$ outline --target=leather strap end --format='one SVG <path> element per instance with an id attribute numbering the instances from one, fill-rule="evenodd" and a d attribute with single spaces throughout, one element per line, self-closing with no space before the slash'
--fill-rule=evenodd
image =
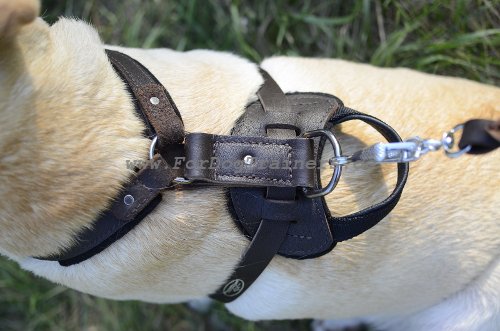
<path id="1" fill-rule="evenodd" d="M 475 119 L 467 121 L 464 125 L 462 136 L 458 145 L 461 150 L 468 146 L 472 146 L 468 154 L 483 154 L 494 150 L 500 146 L 500 120 L 496 121 Z"/>

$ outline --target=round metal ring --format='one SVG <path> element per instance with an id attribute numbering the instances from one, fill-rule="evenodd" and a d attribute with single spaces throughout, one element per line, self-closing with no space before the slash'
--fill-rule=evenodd
<path id="1" fill-rule="evenodd" d="M 459 124 L 449 131 L 444 133 L 442 138 L 442 142 L 443 148 L 444 149 L 447 156 L 451 158 L 456 158 L 470 151 L 471 147 L 470 145 L 469 145 L 464 148 L 454 152 L 452 150 L 455 144 L 455 139 L 454 134 L 458 131 L 463 129 L 464 125 L 465 124 Z"/>
<path id="2" fill-rule="evenodd" d="M 156 135 L 152 140 L 149 150 L 149 159 L 151 160 L 153 159 L 156 146 L 158 138 Z"/>
<path id="3" fill-rule="evenodd" d="M 310 198 L 314 198 L 324 196 L 332 192 L 338 183 L 341 175 L 342 166 L 336 165 L 333 173 L 329 183 L 325 187 L 316 189 L 314 188 L 303 188 L 304 193 L 306 197 Z M 341 156 L 341 149 L 340 145 L 338 141 L 331 131 L 327 130 L 315 130 L 304 133 L 302 136 L 306 138 L 310 138 L 324 136 L 329 141 L 333 148 L 334 156 L 336 158 Z"/>

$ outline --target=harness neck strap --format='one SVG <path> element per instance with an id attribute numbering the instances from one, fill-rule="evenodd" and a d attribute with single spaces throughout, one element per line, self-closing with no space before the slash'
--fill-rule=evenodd
<path id="1" fill-rule="evenodd" d="M 77 235 L 77 243 L 62 253 L 46 257 L 36 257 L 42 260 L 58 261 L 62 266 L 68 266 L 82 262 L 99 253 L 126 234 L 160 203 L 162 199 L 160 192 L 170 187 L 173 179 L 179 175 L 180 170 L 176 170 L 162 157 L 177 144 L 182 143 L 184 136 L 184 126 L 178 110 L 167 91 L 151 72 L 137 61 L 122 53 L 110 50 L 105 51 L 115 70 L 122 79 L 132 96 L 136 111 L 143 120 L 146 128 L 144 134 L 151 139 L 158 137 L 158 148 L 162 155 L 156 154 L 149 164 L 138 170 L 136 174 L 112 203 L 110 207 L 92 224 L 92 228 L 83 230 Z"/>

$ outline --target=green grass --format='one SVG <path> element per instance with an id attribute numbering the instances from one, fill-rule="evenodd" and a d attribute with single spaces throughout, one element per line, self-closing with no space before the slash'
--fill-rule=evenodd
<path id="1" fill-rule="evenodd" d="M 341 58 L 383 66 L 403 66 L 433 73 L 453 75 L 490 83 L 498 83 L 500 79 L 500 6 L 499 0 L 467 1 L 396 1 L 392 0 L 322 1 L 301 0 L 295 1 L 248 1 L 212 0 L 154 1 L 127 0 L 125 6 L 119 0 L 103 1 L 67 1 L 45 0 L 45 18 L 51 23 L 61 15 L 80 17 L 93 23 L 107 43 L 138 47 L 167 47 L 179 50 L 203 48 L 235 52 L 256 61 L 275 54 Z"/>
<path id="2" fill-rule="evenodd" d="M 203 0 L 169 1 L 112 0 L 108 1 L 67 1 L 45 0 L 43 4 L 43 15 L 47 21 L 53 22 L 61 15 L 83 18 L 96 26 L 105 42 L 135 47 L 167 47 L 179 50 L 202 48 L 231 51 L 257 62 L 268 56 L 275 54 L 341 58 L 383 66 L 404 66 L 427 72 L 457 76 L 494 84 L 500 83 L 500 4 L 499 0 L 481 1 L 400 1 L 385 0 L 327 1 L 262 1 L 256 2 Z M 0 259 L 0 330 L 211 330 L 307 330 L 311 321 L 249 322 L 234 317 L 218 304 L 205 314 L 196 313 L 183 305 L 154 305 L 135 302 L 113 302 L 78 293 L 36 278 L 4 259 Z"/>
<path id="3" fill-rule="evenodd" d="M 245 321 L 234 317 L 219 304 L 215 305 L 210 311 L 204 314 L 193 311 L 184 305 L 157 305 L 138 302 L 118 302 L 97 298 L 58 286 L 20 270 L 16 264 L 1 259 L 0 264 L 0 331 L 19 330 L 25 331 L 36 330 L 56 330 L 67 331 L 80 330 L 93 331 L 101 330 L 110 331 L 135 330 L 139 331 L 158 330 L 186 331 L 191 330 L 243 330 L 247 331 L 268 330 L 280 330 L 284 328 L 290 330 L 307 330 L 310 321 L 263 322 L 257 323 Z"/>

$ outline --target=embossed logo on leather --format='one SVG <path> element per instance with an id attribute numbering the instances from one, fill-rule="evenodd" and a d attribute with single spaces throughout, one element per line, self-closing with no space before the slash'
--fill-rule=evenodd
<path id="1" fill-rule="evenodd" d="M 232 297 L 237 295 L 242 292 L 243 288 L 244 290 L 245 285 L 244 281 L 240 279 L 233 279 L 224 286 L 223 290 L 223 294 L 228 297 Z"/>

